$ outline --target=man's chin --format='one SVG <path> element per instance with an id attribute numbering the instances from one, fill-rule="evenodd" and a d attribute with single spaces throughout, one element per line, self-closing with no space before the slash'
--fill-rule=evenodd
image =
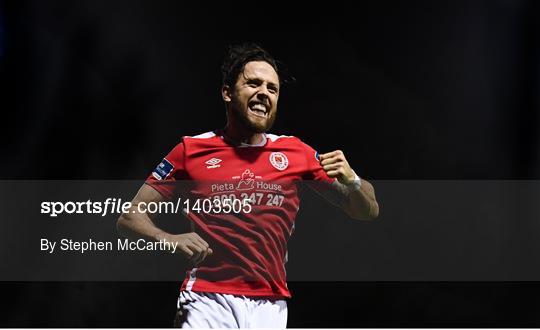
<path id="1" fill-rule="evenodd" d="M 263 122 L 247 120 L 246 121 L 245 123 L 248 129 L 252 131 L 254 133 L 264 133 L 270 130 L 273 124 L 274 120 L 270 119 L 268 119 Z"/>
<path id="2" fill-rule="evenodd" d="M 257 133 L 263 133 L 267 132 L 270 128 L 269 125 L 263 125 L 254 123 L 250 123 L 248 126 L 248 127 L 252 132 Z"/>
<path id="3" fill-rule="evenodd" d="M 275 114 L 273 114 L 268 118 L 262 120 L 255 118 L 249 116 L 249 114 L 244 114 L 233 110 L 232 114 L 238 122 L 242 124 L 244 128 L 254 133 L 264 133 L 270 130 L 276 118 Z"/>

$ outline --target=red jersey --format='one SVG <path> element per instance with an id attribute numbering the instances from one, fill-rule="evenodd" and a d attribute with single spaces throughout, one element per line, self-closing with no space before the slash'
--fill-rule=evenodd
<path id="1" fill-rule="evenodd" d="M 257 145 L 239 145 L 232 142 L 220 130 L 191 137 L 183 137 L 181 141 L 163 160 L 145 182 L 169 199 L 178 198 L 178 185 L 172 184 L 185 180 L 183 186 L 189 183 L 188 194 L 191 204 L 205 199 L 216 200 L 209 212 L 190 212 L 186 214 L 192 222 L 197 233 L 207 242 L 213 251 L 199 266 L 188 271 L 181 290 L 186 290 L 252 296 L 282 298 L 291 296 L 286 284 L 285 264 L 287 257 L 287 243 L 293 231 L 299 203 L 297 182 L 301 180 L 315 180 L 331 183 L 334 179 L 329 178 L 319 163 L 316 151 L 296 137 L 265 134 L 262 142 Z M 235 199 L 242 203 L 229 212 L 224 212 L 225 201 L 229 202 Z M 214 206 L 221 206 L 219 211 Z"/>

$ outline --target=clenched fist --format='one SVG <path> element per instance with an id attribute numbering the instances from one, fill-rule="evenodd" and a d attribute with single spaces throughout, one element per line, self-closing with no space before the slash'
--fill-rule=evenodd
<path id="1" fill-rule="evenodd" d="M 333 178 L 337 178 L 340 183 L 347 185 L 354 183 L 356 176 L 355 172 L 351 168 L 346 159 L 343 152 L 341 150 L 338 150 L 319 155 L 319 160 L 321 165 L 329 177 Z"/>

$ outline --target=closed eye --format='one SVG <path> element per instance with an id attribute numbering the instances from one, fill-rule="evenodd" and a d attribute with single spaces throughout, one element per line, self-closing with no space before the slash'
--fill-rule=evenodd
<path id="1" fill-rule="evenodd" d="M 257 87 L 263 82 L 257 79 L 250 79 L 246 81 L 246 84 L 251 87 Z"/>
<path id="2" fill-rule="evenodd" d="M 250 87 L 252 88 L 256 88 L 263 84 L 264 83 L 262 80 L 258 79 L 248 79 L 245 84 Z M 276 94 L 279 92 L 279 88 L 276 84 L 272 83 L 268 83 L 267 88 L 271 93 Z"/>
<path id="3" fill-rule="evenodd" d="M 275 86 L 272 84 L 271 86 L 270 84 L 268 88 L 272 93 L 277 94 L 279 90 L 278 90 L 277 86 Z"/>

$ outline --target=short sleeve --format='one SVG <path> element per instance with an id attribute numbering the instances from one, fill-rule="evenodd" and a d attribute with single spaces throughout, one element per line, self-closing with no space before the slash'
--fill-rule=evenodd
<path id="1" fill-rule="evenodd" d="M 186 180 L 188 176 L 185 167 L 185 147 L 183 141 L 181 141 L 167 154 L 148 177 L 145 182 L 147 184 L 156 190 L 168 199 L 172 199 L 176 195 L 178 183 L 175 181 L 182 180 Z"/>
<path id="2" fill-rule="evenodd" d="M 303 147 L 306 159 L 306 172 L 304 175 L 304 180 L 308 180 L 321 181 L 327 183 L 331 183 L 335 181 L 335 179 L 329 177 L 320 164 L 319 157 L 318 153 L 313 148 L 306 144 L 302 142 Z"/>

